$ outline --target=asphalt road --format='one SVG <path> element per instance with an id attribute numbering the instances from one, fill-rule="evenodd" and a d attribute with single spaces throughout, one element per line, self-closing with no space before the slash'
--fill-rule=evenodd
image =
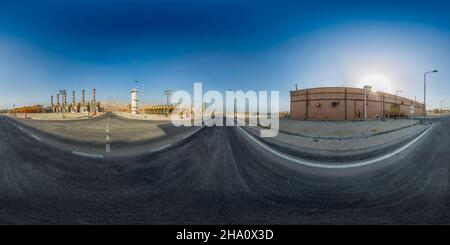
<path id="1" fill-rule="evenodd" d="M 320 224 L 373 224 L 389 223 L 402 224 L 427 223 L 450 223 L 449 176 L 450 152 L 450 119 L 446 118 L 436 123 L 433 129 L 416 143 L 402 152 L 382 162 L 362 167 L 347 169 L 323 169 L 304 166 L 289 162 L 265 151 L 233 127 L 204 128 L 183 144 L 164 152 L 126 159 L 114 160 L 85 158 L 53 149 L 25 134 L 0 116 L 0 223 L 31 223 L 86 224 L 90 223 L 151 224 Z"/>
<path id="2" fill-rule="evenodd" d="M 153 149 L 157 149 L 163 146 L 179 141 L 197 129 L 193 127 L 175 127 L 169 120 L 165 121 L 135 120 L 122 117 L 114 114 L 107 113 L 91 119 L 69 120 L 34 120 L 9 117 L 10 120 L 27 134 L 32 135 L 38 139 L 57 149 L 70 152 L 74 151 L 89 154 L 101 155 L 105 157 L 112 157 L 133 155 L 147 152 Z"/>

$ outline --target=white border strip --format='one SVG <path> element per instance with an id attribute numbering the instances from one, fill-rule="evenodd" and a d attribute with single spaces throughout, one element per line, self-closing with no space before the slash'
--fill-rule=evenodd
<path id="1" fill-rule="evenodd" d="M 96 158 L 103 158 L 103 155 L 97 154 L 92 154 L 81 152 L 75 151 L 71 152 L 76 155 L 87 157 Z"/>
<path id="2" fill-rule="evenodd" d="M 204 127 L 206 126 L 201 126 L 201 127 L 195 130 L 189 134 L 181 138 L 184 139 L 182 140 L 189 138 L 190 137 L 200 130 Z"/>
<path id="3" fill-rule="evenodd" d="M 43 140 L 39 137 L 33 134 L 31 134 L 32 137 L 39 141 L 41 141 Z"/>
<path id="4" fill-rule="evenodd" d="M 239 127 L 237 127 L 239 130 L 256 143 L 273 154 L 278 156 L 286 160 L 299 164 L 311 167 L 333 169 L 342 169 L 358 167 L 369 165 L 386 159 L 391 157 L 401 152 L 416 142 L 432 129 L 434 125 L 426 130 L 413 140 L 412 141 L 393 152 L 370 160 L 356 162 L 347 164 L 336 164 L 338 165 L 330 164 L 322 164 L 293 157 L 275 150 L 258 140 L 253 136 L 248 133 L 243 129 Z"/>

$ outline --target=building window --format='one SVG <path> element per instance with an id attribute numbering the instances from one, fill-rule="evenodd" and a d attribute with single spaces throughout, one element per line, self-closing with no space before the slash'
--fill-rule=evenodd
<path id="1" fill-rule="evenodd" d="M 332 107 L 337 107 L 337 106 L 339 103 L 340 102 L 334 101 L 332 103 Z"/>

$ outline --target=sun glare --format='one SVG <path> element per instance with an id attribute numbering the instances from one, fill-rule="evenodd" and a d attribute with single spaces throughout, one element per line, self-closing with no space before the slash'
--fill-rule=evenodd
<path id="1" fill-rule="evenodd" d="M 387 77 L 381 74 L 377 73 L 373 73 L 364 76 L 359 80 L 360 82 L 358 86 L 359 87 L 364 87 L 364 85 L 367 85 L 372 86 L 372 90 L 377 91 L 381 91 L 391 93 L 393 92 L 393 88 L 391 83 Z"/>

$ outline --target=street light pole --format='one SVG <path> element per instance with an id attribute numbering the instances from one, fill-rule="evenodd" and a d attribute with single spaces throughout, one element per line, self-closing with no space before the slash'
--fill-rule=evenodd
<path id="1" fill-rule="evenodd" d="M 234 97 L 233 102 L 233 108 L 234 106 L 233 111 L 234 109 L 233 116 L 233 123 L 236 123 L 237 121 L 237 100 L 235 96 L 233 96 Z M 235 95 L 236 91 L 236 89 L 229 89 L 227 90 L 231 92 L 231 90 L 234 94 Z M 226 113 L 228 114 L 228 110 Z"/>
<path id="2" fill-rule="evenodd" d="M 380 118 L 383 122 L 384 120 L 384 93 L 385 92 L 381 91 L 381 114 Z"/>
<path id="3" fill-rule="evenodd" d="M 423 112 L 423 123 L 425 123 L 426 115 L 426 82 L 427 74 L 432 73 L 436 73 L 439 71 L 437 70 L 434 70 L 426 72 L 424 74 L 424 95 Z"/>
<path id="4" fill-rule="evenodd" d="M 440 110 L 440 117 L 442 117 L 443 103 L 444 100 L 445 102 L 445 99 L 441 99 L 440 103 L 441 101 Z"/>

